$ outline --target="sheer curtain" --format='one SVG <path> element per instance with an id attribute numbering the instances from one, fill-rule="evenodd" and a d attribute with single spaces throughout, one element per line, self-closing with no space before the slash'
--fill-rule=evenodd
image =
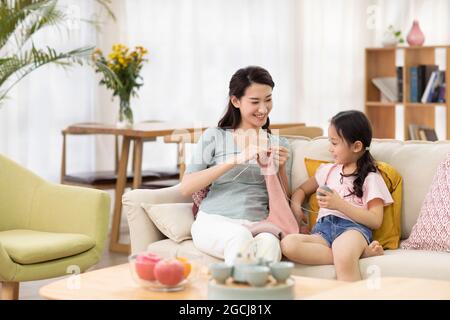
<path id="1" fill-rule="evenodd" d="M 226 1 L 216 0 L 193 0 L 173 1 L 157 0 L 151 1 L 138 0 L 125 2 L 125 8 L 122 12 L 126 21 L 125 41 L 131 45 L 140 44 L 149 49 L 149 63 L 143 70 L 144 85 L 139 93 L 140 98 L 132 103 L 136 119 L 174 120 L 197 121 L 216 123 L 222 115 L 226 107 L 229 80 L 235 71 L 249 65 L 259 65 L 267 69 L 272 75 L 276 84 L 274 92 L 274 109 L 270 119 L 274 122 L 284 122 L 293 121 L 291 111 L 296 108 L 296 101 L 291 98 L 291 93 L 296 91 L 295 75 L 297 71 L 293 66 L 296 56 L 294 39 L 298 38 L 298 31 L 295 27 L 295 0 L 274 1 L 270 0 L 247 1 L 235 0 Z M 159 166 L 176 161 L 174 145 L 148 144 L 144 153 L 144 161 L 151 165 Z M 152 158 L 150 154 L 158 154 L 158 158 Z"/>
<path id="2" fill-rule="evenodd" d="M 142 72 L 144 85 L 139 91 L 139 98 L 131 99 L 136 121 L 151 120 L 175 120 L 215 122 L 222 116 L 227 100 L 228 81 L 237 69 L 251 64 L 266 67 L 275 79 L 274 108 L 270 117 L 273 122 L 302 122 L 327 128 L 328 120 L 338 111 L 350 108 L 364 110 L 364 47 L 380 46 L 384 31 L 390 23 L 402 30 L 405 38 L 414 19 L 418 19 L 426 37 L 426 44 L 450 44 L 450 1 L 442 0 L 240 0 L 112 0 L 112 6 L 118 21 L 107 23 L 99 33 L 84 24 L 64 45 L 72 47 L 93 43 L 108 53 L 113 43 L 121 42 L 129 46 L 142 45 L 149 50 L 149 60 Z M 74 68 L 68 73 L 55 67 L 48 67 L 37 72 L 20 84 L 12 95 L 10 101 L 0 109 L 0 151 L 44 176 L 57 180 L 61 153 L 61 129 L 72 122 L 93 121 L 115 123 L 119 101 L 111 101 L 111 93 L 98 85 L 98 77 L 88 68 Z M 69 165 L 74 170 L 85 170 L 111 168 L 113 162 L 111 138 L 102 137 L 94 139 L 71 141 L 69 147 Z M 145 149 L 144 166 L 159 166 L 176 163 L 175 147 L 157 143 L 147 143 Z M 90 1 L 64 1 L 79 4 L 81 16 L 88 16 L 96 10 Z M 60 37 L 49 31 L 41 41 L 52 45 Z"/>
<path id="3" fill-rule="evenodd" d="M 46 65 L 36 70 L 25 78 L 14 88 L 5 104 L 0 107 L 0 152 L 47 179 L 58 182 L 62 148 L 61 129 L 74 122 L 84 122 L 94 120 L 94 89 L 96 85 L 92 68 L 85 66 L 77 66 L 67 69 L 52 65 Z M 90 20 L 98 9 L 92 1 L 60 1 L 61 8 L 71 19 L 67 21 L 67 33 L 65 28 L 58 29 L 50 27 L 41 31 L 34 39 L 35 46 L 43 48 L 49 46 L 60 51 L 66 51 L 76 48 L 95 44 L 95 28 L 91 25 L 80 21 L 80 16 Z M 93 170 L 95 157 L 95 145 L 92 139 L 71 141 L 70 151 L 71 156 L 70 166 L 75 170 Z"/>

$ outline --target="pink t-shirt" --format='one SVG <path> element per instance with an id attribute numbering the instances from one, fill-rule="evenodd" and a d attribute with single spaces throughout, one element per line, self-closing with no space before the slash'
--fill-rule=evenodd
<path id="1" fill-rule="evenodd" d="M 330 188 L 334 190 L 346 201 L 357 207 L 368 209 L 368 203 L 372 200 L 378 198 L 384 201 L 384 206 L 388 206 L 394 202 L 392 197 L 380 173 L 370 172 L 365 179 L 363 186 L 363 195 L 361 199 L 355 195 L 344 197 L 353 191 L 353 182 L 355 178 L 354 176 L 340 178 L 343 171 L 343 165 L 330 163 L 331 164 L 322 164 L 316 171 L 315 177 L 319 187 L 326 184 Z M 354 221 L 340 211 L 324 208 L 320 208 L 317 220 L 328 215 L 334 215 L 349 220 Z"/>

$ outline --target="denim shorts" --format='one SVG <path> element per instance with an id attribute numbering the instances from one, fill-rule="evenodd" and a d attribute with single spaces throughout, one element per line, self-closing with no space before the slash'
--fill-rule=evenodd
<path id="1" fill-rule="evenodd" d="M 365 226 L 357 223 L 350 220 L 345 219 L 332 215 L 327 215 L 327 216 L 320 218 L 315 225 L 311 233 L 312 234 L 318 234 L 322 236 L 328 243 L 330 247 L 336 238 L 346 231 L 351 230 L 355 230 L 361 233 L 369 245 L 372 241 L 372 230 Z"/>

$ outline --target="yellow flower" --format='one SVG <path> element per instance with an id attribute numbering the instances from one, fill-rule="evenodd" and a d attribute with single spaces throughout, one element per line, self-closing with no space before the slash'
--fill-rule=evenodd
<path id="1" fill-rule="evenodd" d="M 121 51 L 123 46 L 122 44 L 115 44 L 112 46 L 112 50 L 116 52 Z"/>
<path id="2" fill-rule="evenodd" d="M 136 46 L 136 50 L 139 51 L 140 54 L 143 55 L 147 54 L 148 52 L 144 47 L 140 46 Z"/>
<path id="3" fill-rule="evenodd" d="M 118 61 L 120 65 L 123 65 L 121 66 L 126 67 L 127 66 L 124 58 L 120 57 L 119 57 Z"/>

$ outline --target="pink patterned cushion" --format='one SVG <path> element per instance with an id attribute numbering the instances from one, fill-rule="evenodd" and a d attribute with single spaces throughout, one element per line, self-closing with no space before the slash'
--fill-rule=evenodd
<path id="1" fill-rule="evenodd" d="M 405 249 L 417 249 L 437 251 L 450 251 L 450 152 L 446 159 L 439 165 L 429 190 L 422 205 L 421 211 L 418 219 L 412 230 L 410 237 L 401 243 L 400 248 Z"/>
<path id="2" fill-rule="evenodd" d="M 207 194 L 209 190 L 209 186 L 207 187 L 202 189 L 192 194 L 193 204 L 192 211 L 195 218 L 197 214 L 198 213 L 199 207 L 204 198 L 206 198 Z"/>

